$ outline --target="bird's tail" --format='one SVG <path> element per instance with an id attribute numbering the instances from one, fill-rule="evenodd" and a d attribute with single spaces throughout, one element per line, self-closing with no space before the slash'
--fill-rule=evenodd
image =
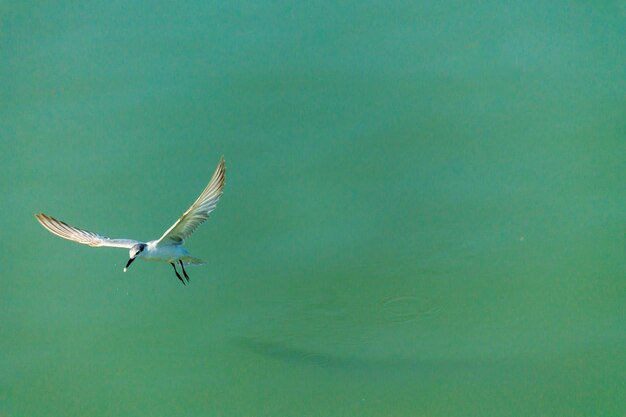
<path id="1" fill-rule="evenodd" d="M 181 258 L 182 262 L 186 265 L 203 265 L 205 262 L 203 260 L 189 256 L 185 256 Z"/>

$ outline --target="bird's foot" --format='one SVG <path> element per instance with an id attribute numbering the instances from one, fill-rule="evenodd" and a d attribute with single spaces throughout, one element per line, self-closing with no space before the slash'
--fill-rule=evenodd
<path id="1" fill-rule="evenodd" d="M 182 269 L 184 275 L 187 280 L 188 283 L 190 280 L 190 279 L 186 272 L 182 261 L 180 259 L 179 261 L 180 265 Z"/>
<path id="2" fill-rule="evenodd" d="M 174 269 L 175 273 L 177 277 L 181 282 L 183 285 L 187 285 L 186 284 L 185 282 L 176 269 L 175 265 L 174 263 L 170 263 Z"/>

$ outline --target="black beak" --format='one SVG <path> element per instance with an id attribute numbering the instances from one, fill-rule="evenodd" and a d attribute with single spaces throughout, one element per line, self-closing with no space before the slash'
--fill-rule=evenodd
<path id="1" fill-rule="evenodd" d="M 135 259 L 136 258 L 130 258 L 127 263 L 125 269 L 124 267 L 124 272 L 126 272 L 126 271 L 131 264 Z"/>

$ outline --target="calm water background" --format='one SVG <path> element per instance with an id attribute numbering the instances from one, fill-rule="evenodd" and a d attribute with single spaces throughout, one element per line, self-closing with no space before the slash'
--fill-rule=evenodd
<path id="1" fill-rule="evenodd" d="M 312 2 L 76 2 L 47 3 L 24 1 L 0 5 L 0 184 L 2 197 L 0 223 L 0 416 L 625 416 L 626 357 L 625 246 L 626 2 L 592 2 Z M 189 206 L 208 181 L 221 154 L 227 158 L 228 174 L 225 195 L 211 218 L 188 242 L 189 250 L 208 264 L 190 269 L 191 286 L 182 287 L 167 264 L 137 263 L 124 275 L 125 250 L 87 248 L 57 238 L 42 229 L 32 216 L 40 210 L 76 225 L 114 237 L 156 238 Z"/>

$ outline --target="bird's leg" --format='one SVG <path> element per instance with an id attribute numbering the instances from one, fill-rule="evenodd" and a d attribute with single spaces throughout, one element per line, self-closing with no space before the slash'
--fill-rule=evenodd
<path id="1" fill-rule="evenodd" d="M 184 285 L 186 285 L 185 282 L 179 274 L 178 271 L 177 271 L 174 263 L 170 263 L 174 269 L 175 272 L 177 277 L 183 284 Z"/>
<path id="2" fill-rule="evenodd" d="M 188 283 L 190 280 L 190 279 L 186 272 L 184 268 L 183 262 L 179 259 L 179 262 L 182 269 L 184 275 L 187 280 Z"/>

